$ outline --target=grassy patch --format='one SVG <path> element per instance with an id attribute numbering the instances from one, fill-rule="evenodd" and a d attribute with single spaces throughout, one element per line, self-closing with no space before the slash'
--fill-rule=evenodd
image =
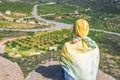
<path id="1" fill-rule="evenodd" d="M 21 3 L 17 2 L 13 3 L 15 2 L 4 2 L 0 3 L 0 10 L 1 12 L 5 12 L 5 11 L 9 10 L 13 12 L 19 12 L 26 13 L 30 14 L 32 11 L 33 5 L 25 3 Z"/>
<path id="2" fill-rule="evenodd" d="M 38 6 L 38 14 L 46 14 L 57 13 L 55 14 L 68 13 L 73 12 L 77 9 L 76 6 L 62 5 L 63 4 L 59 5 L 61 4 L 55 4 L 53 5 L 42 5 Z"/>
<path id="3" fill-rule="evenodd" d="M 31 36 L 32 34 L 32 32 L 25 32 L 13 31 L 7 31 L 3 30 L 5 31 L 0 31 L 0 38 L 1 40 L 5 38 L 11 38 L 24 36 Z"/>

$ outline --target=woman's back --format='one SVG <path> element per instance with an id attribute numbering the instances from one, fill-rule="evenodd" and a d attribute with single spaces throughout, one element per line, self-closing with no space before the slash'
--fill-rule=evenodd
<path id="1" fill-rule="evenodd" d="M 89 26 L 87 22 L 85 20 L 81 19 L 79 20 L 77 20 L 75 24 L 74 29 L 75 38 L 69 42 L 67 42 L 65 43 L 63 48 L 62 51 L 61 56 L 61 60 L 60 62 L 62 67 L 64 71 L 64 75 L 66 80 L 96 80 L 96 76 L 98 68 L 99 60 L 99 51 L 98 47 L 95 42 L 88 37 L 87 36 L 87 35 L 89 31 Z"/>

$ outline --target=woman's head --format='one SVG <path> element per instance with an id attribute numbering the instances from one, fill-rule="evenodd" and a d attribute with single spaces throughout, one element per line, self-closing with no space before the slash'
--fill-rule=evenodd
<path id="1" fill-rule="evenodd" d="M 88 35 L 89 29 L 89 25 L 87 21 L 83 19 L 78 19 L 80 20 L 76 20 L 74 24 L 73 31 L 76 36 L 83 37 Z"/>

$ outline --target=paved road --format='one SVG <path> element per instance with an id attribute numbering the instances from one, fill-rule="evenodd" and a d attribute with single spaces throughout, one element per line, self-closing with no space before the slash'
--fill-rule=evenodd
<path id="1" fill-rule="evenodd" d="M 98 32 L 104 32 L 104 33 L 116 35 L 120 37 L 120 33 L 112 32 L 103 30 L 95 29 L 90 29 L 90 30 Z"/>
<path id="2" fill-rule="evenodd" d="M 63 27 L 61 28 L 68 27 L 72 27 L 72 25 L 70 24 L 68 24 L 60 22 L 56 22 L 51 20 L 47 20 L 42 18 L 38 15 L 37 8 L 39 5 L 44 5 L 42 4 L 38 4 L 34 6 L 34 9 L 33 14 L 34 18 L 35 18 L 41 21 L 48 23 L 55 24 L 57 28 L 58 27 Z M 46 3 L 46 5 L 47 5 L 47 4 Z"/>
<path id="3" fill-rule="evenodd" d="M 50 28 L 38 29 L 14 29 L 4 28 L 0 28 L 1 31 L 5 31 L 3 30 L 8 31 L 17 31 L 28 32 L 32 32 L 45 31 L 54 30 L 56 28 Z"/>

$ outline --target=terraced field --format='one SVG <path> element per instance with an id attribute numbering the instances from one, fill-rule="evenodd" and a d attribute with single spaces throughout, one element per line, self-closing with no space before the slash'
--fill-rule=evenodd
<path id="1" fill-rule="evenodd" d="M 34 52 L 42 52 L 46 51 L 44 52 L 48 51 L 49 47 L 52 46 L 57 46 L 59 50 L 60 48 L 61 50 L 61 47 L 64 42 L 69 40 L 73 38 L 73 33 L 72 35 L 71 31 L 67 30 L 63 30 L 65 29 L 51 32 L 44 32 L 46 33 L 40 32 L 36 33 L 29 37 L 27 37 L 23 39 L 18 39 L 14 41 L 8 42 L 7 41 L 6 46 L 7 46 L 5 50 L 7 53 L 13 52 L 15 54 L 19 54 L 23 56 L 28 56 L 28 55 L 33 53 Z"/>

